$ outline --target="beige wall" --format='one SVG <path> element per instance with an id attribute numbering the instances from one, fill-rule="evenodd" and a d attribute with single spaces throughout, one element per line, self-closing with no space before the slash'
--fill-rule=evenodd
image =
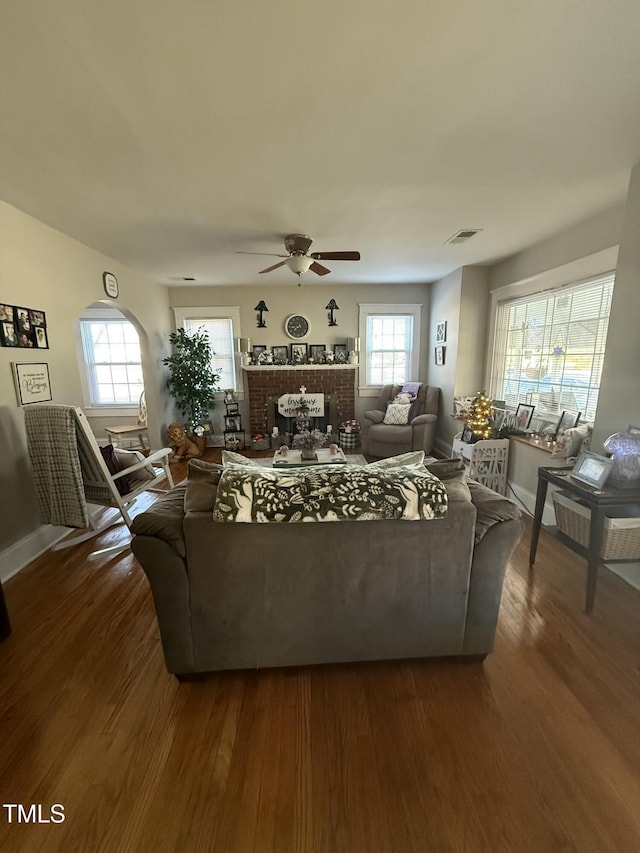
<path id="1" fill-rule="evenodd" d="M 462 428 L 461 422 L 452 418 L 454 396 L 474 394 L 483 388 L 484 367 L 487 342 L 487 327 L 490 297 L 488 268 L 476 266 L 464 266 L 435 283 L 432 287 L 429 383 L 441 387 L 441 404 L 436 442 L 436 449 L 441 455 L 450 456 L 453 436 Z M 444 366 L 436 366 L 433 356 L 437 323 L 447 320 L 447 335 Z"/>
<path id="2" fill-rule="evenodd" d="M 311 331 L 304 342 L 310 344 L 325 344 L 330 347 L 335 343 L 344 343 L 348 337 L 358 337 L 359 305 L 367 303 L 409 303 L 422 305 L 421 351 L 419 375 L 411 378 L 427 382 L 428 372 L 427 346 L 429 341 L 429 303 L 431 286 L 427 284 L 409 285 L 404 284 L 382 285 L 331 285 L 306 279 L 300 287 L 292 275 L 292 285 L 262 286 L 230 287 L 171 287 L 169 293 L 171 307 L 197 307 L 240 306 L 240 336 L 249 337 L 253 343 L 270 346 L 288 344 L 292 342 L 284 333 L 284 321 L 292 313 L 301 313 L 309 319 Z M 263 316 L 268 327 L 258 330 L 255 307 L 263 299 L 270 310 Z M 371 408 L 371 397 L 359 397 L 356 390 L 356 417 L 362 419 L 364 411 Z M 340 308 L 333 313 L 338 325 L 329 328 L 326 306 L 333 297 Z M 214 421 L 214 428 L 220 415 L 217 406 Z"/>
<path id="3" fill-rule="evenodd" d="M 599 448 L 608 435 L 625 429 L 629 423 L 640 424 L 640 339 L 638 317 L 640 313 L 640 162 L 632 172 L 619 251 L 607 341 L 606 353 L 593 440 L 594 448 Z"/>
<path id="4" fill-rule="evenodd" d="M 431 294 L 431 312 L 430 335 L 428 355 L 428 381 L 430 385 L 440 387 L 441 393 L 436 443 L 436 450 L 445 457 L 450 455 L 452 439 L 458 424 L 450 417 L 453 410 L 453 399 L 455 392 L 460 320 L 460 309 L 462 289 L 462 268 L 433 283 Z M 445 362 L 442 366 L 435 365 L 434 350 L 436 343 L 436 325 L 445 321 L 447 322 Z"/>
<path id="5" fill-rule="evenodd" d="M 3 452 L 0 457 L 0 573 L 5 576 L 46 540 L 46 533 L 41 530 L 25 447 L 23 411 L 17 402 L 10 364 L 15 361 L 48 362 L 54 403 L 83 404 L 76 347 L 78 317 L 83 308 L 95 301 L 106 299 L 102 282 L 103 270 L 109 270 L 117 276 L 121 290 L 116 305 L 126 313 L 135 317 L 143 333 L 145 372 L 153 443 L 158 447 L 167 404 L 159 363 L 166 350 L 170 321 L 167 289 L 49 227 L 5 203 L 0 202 L 0 302 L 45 311 L 50 350 L 32 350 L 0 347 L 0 439 Z"/>

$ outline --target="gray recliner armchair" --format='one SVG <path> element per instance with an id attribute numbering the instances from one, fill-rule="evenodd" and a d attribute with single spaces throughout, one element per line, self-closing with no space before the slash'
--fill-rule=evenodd
<path id="1" fill-rule="evenodd" d="M 387 385 L 383 387 L 377 401 L 375 409 L 365 412 L 362 428 L 362 445 L 364 452 L 377 457 L 387 457 L 413 450 L 424 450 L 427 455 L 431 453 L 435 438 L 440 392 L 440 388 L 421 384 L 416 399 L 411 405 L 407 425 L 383 424 L 387 406 L 402 389 L 402 385 Z"/>

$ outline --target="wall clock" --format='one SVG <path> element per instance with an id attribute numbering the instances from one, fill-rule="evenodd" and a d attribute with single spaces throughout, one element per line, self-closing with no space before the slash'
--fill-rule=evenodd
<path id="1" fill-rule="evenodd" d="M 115 275 L 109 272 L 103 272 L 103 283 L 104 289 L 107 295 L 113 298 L 117 298 L 119 293 L 118 281 Z"/>
<path id="2" fill-rule="evenodd" d="M 286 334 L 293 339 L 300 340 L 304 338 L 308 335 L 310 328 L 310 322 L 304 315 L 298 314 L 293 314 L 286 318 L 284 326 Z"/>

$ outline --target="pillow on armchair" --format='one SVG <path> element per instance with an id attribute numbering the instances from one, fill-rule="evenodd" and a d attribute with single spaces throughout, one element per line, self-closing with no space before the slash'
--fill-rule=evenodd
<path id="1" fill-rule="evenodd" d="M 407 425 L 409 421 L 408 420 L 410 408 L 410 405 L 402 404 L 388 403 L 386 411 L 383 421 L 384 424 L 401 425 Z"/>

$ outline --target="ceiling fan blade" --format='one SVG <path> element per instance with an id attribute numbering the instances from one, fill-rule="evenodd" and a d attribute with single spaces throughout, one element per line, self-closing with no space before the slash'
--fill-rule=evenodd
<path id="1" fill-rule="evenodd" d="M 360 261 L 360 253 L 357 251 L 345 251 L 343 252 L 315 252 L 310 255 L 312 258 L 320 260 L 341 260 Z"/>
<path id="2" fill-rule="evenodd" d="M 257 255 L 261 255 L 279 257 L 285 258 L 290 257 L 286 254 L 274 253 L 268 253 L 254 252 L 242 251 L 238 250 L 234 253 L 240 254 Z"/>
<path id="3" fill-rule="evenodd" d="M 310 266 L 309 269 L 315 273 L 322 276 L 330 273 L 330 270 L 324 266 L 314 261 Z"/>
<path id="4" fill-rule="evenodd" d="M 260 271 L 258 272 L 263 273 L 267 273 L 276 269 L 284 265 L 286 261 L 281 261 L 267 268 Z"/>

